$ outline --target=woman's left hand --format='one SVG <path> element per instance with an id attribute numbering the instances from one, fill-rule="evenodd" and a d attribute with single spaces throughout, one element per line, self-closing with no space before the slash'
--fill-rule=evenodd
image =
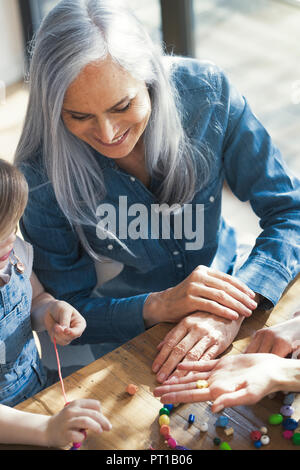
<path id="1" fill-rule="evenodd" d="M 186 377 L 177 378 L 173 378 L 154 390 L 154 395 L 161 398 L 162 403 L 187 403 L 209 401 L 213 401 L 212 412 L 220 412 L 223 408 L 228 407 L 242 405 L 247 405 L 256 403 L 265 396 L 280 389 L 281 384 L 281 377 L 286 378 L 289 373 L 283 374 L 288 364 L 285 360 L 272 354 L 241 354 L 227 356 L 219 359 L 206 362 L 202 361 L 196 362 L 185 362 L 179 365 L 180 369 L 195 373 Z M 209 383 L 207 388 L 198 389 L 196 385 L 198 380 L 205 380 Z"/>
<path id="2" fill-rule="evenodd" d="M 65 301 L 54 300 L 49 302 L 44 319 L 45 325 L 52 342 L 54 338 L 59 345 L 65 346 L 75 339 L 81 336 L 86 327 L 86 321 L 78 311 Z"/>
<path id="3" fill-rule="evenodd" d="M 182 360 L 195 361 L 200 359 L 207 360 L 213 359 L 220 354 L 231 344 L 238 332 L 244 317 L 240 317 L 238 320 L 232 321 L 220 318 L 210 314 L 201 312 L 197 312 L 186 317 L 177 324 L 166 336 L 162 342 L 158 345 L 159 353 L 153 363 L 152 369 L 157 375 L 158 382 L 163 382 L 172 374 L 179 376 L 186 375 L 187 371 L 179 371 L 175 369 Z"/>

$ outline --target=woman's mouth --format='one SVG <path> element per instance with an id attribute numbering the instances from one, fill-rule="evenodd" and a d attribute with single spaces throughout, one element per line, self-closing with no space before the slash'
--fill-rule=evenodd
<path id="1" fill-rule="evenodd" d="M 94 138 L 100 143 L 105 146 L 111 147 L 113 146 L 117 146 L 123 143 L 127 137 L 130 131 L 130 129 L 128 129 L 125 133 L 120 136 L 116 138 L 109 144 L 105 143 L 100 139 L 97 137 Z"/>
<path id="2" fill-rule="evenodd" d="M 4 256 L 0 258 L 0 262 L 6 261 L 9 257 L 11 253 L 12 250 Z"/>

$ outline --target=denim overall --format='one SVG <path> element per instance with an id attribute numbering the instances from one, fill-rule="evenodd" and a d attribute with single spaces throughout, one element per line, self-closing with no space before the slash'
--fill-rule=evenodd
<path id="1" fill-rule="evenodd" d="M 47 373 L 40 360 L 32 331 L 30 312 L 31 308 L 32 292 L 31 284 L 26 269 L 23 274 L 17 265 L 17 259 L 12 256 L 11 277 L 9 282 L 0 288 L 0 403 L 4 405 L 14 406 L 40 391 L 45 386 L 47 379 Z"/>

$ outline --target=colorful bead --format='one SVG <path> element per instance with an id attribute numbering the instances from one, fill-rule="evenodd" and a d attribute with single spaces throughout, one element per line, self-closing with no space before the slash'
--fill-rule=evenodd
<path id="1" fill-rule="evenodd" d="M 208 388 L 209 385 L 207 381 L 205 380 L 198 380 L 196 384 L 196 388 L 199 389 Z"/>
<path id="2" fill-rule="evenodd" d="M 262 446 L 262 442 L 259 440 L 254 442 L 254 446 L 257 448 L 260 448 Z"/>
<path id="3" fill-rule="evenodd" d="M 206 422 L 204 422 L 200 424 L 199 428 L 201 432 L 207 432 L 208 430 L 208 423 Z"/>
<path id="4" fill-rule="evenodd" d="M 166 415 L 164 414 L 160 416 L 159 419 L 159 424 L 160 426 L 165 425 L 169 425 L 170 421 L 169 417 Z"/>
<path id="5" fill-rule="evenodd" d="M 221 442 L 220 446 L 220 450 L 232 450 L 230 446 L 227 442 Z"/>
<path id="6" fill-rule="evenodd" d="M 225 427 L 227 426 L 229 421 L 228 417 L 224 416 L 220 416 L 217 420 L 215 424 L 215 426 L 221 427 Z"/>
<path id="7" fill-rule="evenodd" d="M 172 404 L 165 404 L 164 407 L 165 408 L 169 410 L 170 412 L 174 407 L 174 405 Z"/>
<path id="8" fill-rule="evenodd" d="M 270 439 L 269 436 L 265 435 L 262 435 L 260 440 L 263 446 L 264 445 L 268 445 L 270 443 Z"/>
<path id="9" fill-rule="evenodd" d="M 170 413 L 169 409 L 168 409 L 164 407 L 160 409 L 159 413 L 160 417 L 162 415 L 168 415 L 168 417 Z"/>
<path id="10" fill-rule="evenodd" d="M 295 419 L 291 418 L 287 418 L 283 420 L 282 425 L 285 430 L 289 430 L 293 431 L 298 427 L 298 423 Z"/>
<path id="11" fill-rule="evenodd" d="M 213 441 L 214 444 L 218 446 L 219 445 L 221 444 L 221 439 L 219 437 L 215 437 Z"/>
<path id="12" fill-rule="evenodd" d="M 271 425 L 276 425 L 281 424 L 283 420 L 283 416 L 282 415 L 277 413 L 278 414 L 274 414 L 270 415 L 268 420 Z"/>
<path id="13" fill-rule="evenodd" d="M 293 444 L 296 445 L 300 445 L 300 433 L 294 433 L 292 439 Z"/>
<path id="14" fill-rule="evenodd" d="M 233 435 L 234 433 L 234 429 L 231 427 L 227 428 L 226 429 L 225 427 L 224 432 L 226 435 L 227 436 Z"/>
<path id="15" fill-rule="evenodd" d="M 291 439 L 293 436 L 294 432 L 290 430 L 285 430 L 283 433 L 283 437 L 286 439 Z"/>
<path id="16" fill-rule="evenodd" d="M 138 391 L 138 387 L 137 386 L 133 384 L 129 384 L 126 389 L 126 392 L 131 395 L 133 395 Z"/>
<path id="17" fill-rule="evenodd" d="M 256 431 L 252 431 L 250 435 L 252 441 L 259 441 L 262 435 L 260 431 L 254 430 Z"/>
<path id="18" fill-rule="evenodd" d="M 281 407 L 280 412 L 283 416 L 287 417 L 291 417 L 292 416 L 294 412 L 294 408 L 289 405 L 285 405 Z"/>
<path id="19" fill-rule="evenodd" d="M 188 420 L 189 423 L 192 424 L 194 423 L 195 419 L 195 415 L 191 414 L 190 413 Z"/>
<path id="20" fill-rule="evenodd" d="M 286 395 L 283 401 L 283 404 L 286 405 L 292 405 L 292 402 L 293 404 L 295 398 L 295 394 L 293 393 L 288 393 L 290 394 Z"/>
<path id="21" fill-rule="evenodd" d="M 165 437 L 169 436 L 170 434 L 170 428 L 167 424 L 163 424 L 160 428 L 160 434 L 161 434 Z"/>
<path id="22" fill-rule="evenodd" d="M 171 439 L 170 437 L 167 441 L 167 445 L 172 449 L 175 449 L 177 445 L 177 443 L 175 439 L 171 437 Z"/>
<path id="23" fill-rule="evenodd" d="M 261 431 L 262 435 L 266 435 L 268 432 L 268 431 L 267 427 L 263 426 L 260 428 L 260 433 Z"/>

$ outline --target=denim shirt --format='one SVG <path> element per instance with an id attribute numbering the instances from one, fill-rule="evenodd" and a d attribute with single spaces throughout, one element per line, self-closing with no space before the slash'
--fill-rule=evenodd
<path id="1" fill-rule="evenodd" d="M 26 399 L 37 393 L 46 385 L 47 379 L 47 373 L 41 363 L 32 331 L 30 311 L 31 307 L 32 290 L 27 266 L 24 273 L 19 272 L 17 266 L 17 260 L 14 259 L 9 282 L 0 288 L 0 403 L 9 406 L 14 406 Z"/>
<path id="2" fill-rule="evenodd" d="M 259 218 L 262 231 L 245 263 L 235 272 L 235 276 L 266 299 L 269 308 L 276 304 L 287 286 L 300 270 L 299 236 L 300 232 L 300 182 L 287 168 L 278 149 L 274 146 L 268 133 L 252 112 L 245 98 L 236 90 L 222 71 L 214 64 L 186 58 L 172 58 L 172 77 L 185 112 L 183 124 L 188 135 L 201 146 L 208 146 L 214 159 L 209 181 L 195 196 L 191 206 L 194 216 L 197 205 L 201 204 L 204 221 L 204 244 L 196 250 L 187 249 L 186 244 L 189 240 L 183 235 L 181 239 L 176 237 L 173 230 L 169 239 L 149 237 L 122 240 L 123 245 L 116 239 L 100 240 L 95 229 L 85 231 L 92 248 L 99 254 L 121 263 L 125 266 L 116 277 L 104 283 L 99 289 L 100 298 L 93 295 L 97 280 L 94 262 L 83 248 L 76 232 L 70 225 L 58 205 L 51 185 L 42 166 L 40 154 L 33 155 L 31 160 L 21 165 L 30 187 L 29 201 L 21 225 L 23 236 L 35 247 L 34 269 L 47 290 L 56 297 L 70 302 L 87 319 L 87 328 L 79 341 L 88 343 L 109 342 L 124 342 L 145 330 L 142 312 L 145 301 L 150 293 L 164 290 L 181 282 L 199 265 L 213 266 L 222 271 L 232 274 L 238 243 L 234 229 L 229 226 L 221 215 L 222 188 L 225 180 L 235 195 L 242 201 L 250 201 L 252 208 Z M 139 180 L 118 167 L 113 160 L 95 152 L 95 158 L 103 174 L 107 192 L 105 199 L 100 202 L 114 205 L 118 217 L 120 197 L 125 196 L 128 206 L 139 203 L 150 209 L 157 201 L 153 191 L 159 182 L 153 178 L 148 188 Z"/>

